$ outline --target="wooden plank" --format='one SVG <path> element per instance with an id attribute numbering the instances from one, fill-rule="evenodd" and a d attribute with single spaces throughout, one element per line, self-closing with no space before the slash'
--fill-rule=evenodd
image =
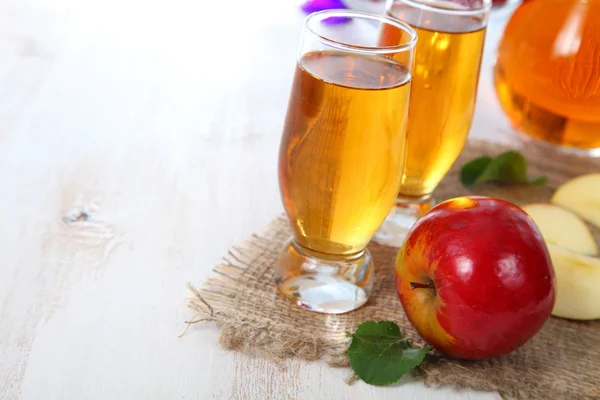
<path id="1" fill-rule="evenodd" d="M 182 339 L 177 338 L 190 314 L 184 304 L 186 281 L 200 282 L 231 245 L 259 230 L 281 210 L 275 170 L 279 140 L 303 18 L 295 4 L 273 0 L 256 2 L 128 1 L 80 1 L 8 0 L 0 4 L 0 176 L 3 191 L 0 200 L 0 397 L 8 399 L 341 399 L 392 399 L 493 398 L 497 396 L 427 389 L 414 382 L 391 388 L 375 388 L 359 383 L 349 388 L 342 380 L 349 371 L 333 370 L 324 364 L 291 362 L 285 370 L 256 358 L 225 352 L 217 346 L 217 332 L 211 327 L 195 327 Z M 505 126 L 488 122 L 499 113 L 488 81 L 482 85 L 482 99 L 474 126 L 499 126 L 484 134 L 502 139 Z"/>

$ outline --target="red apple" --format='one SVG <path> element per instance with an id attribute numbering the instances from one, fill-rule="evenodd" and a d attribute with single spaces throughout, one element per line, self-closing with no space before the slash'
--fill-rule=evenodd
<path id="1" fill-rule="evenodd" d="M 540 232 L 530 217 L 520 208 L 503 200 L 486 197 L 459 197 L 441 203 L 432 209 L 411 228 L 398 257 L 395 274 L 398 295 L 408 318 L 422 338 L 441 352 L 453 357 L 472 360 L 492 358 L 511 352 L 521 346 L 537 333 L 550 315 L 555 301 L 554 272 L 547 248 Z"/>

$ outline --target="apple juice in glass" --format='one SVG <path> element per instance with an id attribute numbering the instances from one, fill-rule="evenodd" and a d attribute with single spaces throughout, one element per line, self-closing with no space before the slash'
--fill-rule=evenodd
<path id="1" fill-rule="evenodd" d="M 473 118 L 488 17 L 492 0 L 389 0 L 387 7 L 387 16 L 406 22 L 416 30 L 419 39 L 415 49 L 413 79 L 411 87 L 411 99 L 407 137 L 407 152 L 394 214 L 387 219 L 377 235 L 377 241 L 399 247 L 402 243 L 406 232 L 415 221 L 430 209 L 433 204 L 433 192 L 459 156 L 466 142 Z M 380 42 L 385 45 L 392 45 L 402 38 L 390 30 L 383 29 Z"/>
<path id="2" fill-rule="evenodd" d="M 366 246 L 394 203 L 404 164 L 406 131 L 411 78 L 412 52 L 417 39 L 414 30 L 404 23 L 382 16 L 358 12 L 334 10 L 311 14 L 306 21 L 282 136 L 279 157 L 279 181 L 284 207 L 293 231 L 293 237 L 286 245 L 277 261 L 275 274 L 277 286 L 282 293 L 304 308 L 325 313 L 341 313 L 353 310 L 364 304 L 370 296 L 373 283 L 373 263 Z M 376 42 L 383 26 L 397 32 L 404 40 L 391 46 L 381 46 Z"/>

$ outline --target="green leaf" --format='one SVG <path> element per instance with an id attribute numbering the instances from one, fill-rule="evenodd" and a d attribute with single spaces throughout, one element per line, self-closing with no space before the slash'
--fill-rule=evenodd
<path id="1" fill-rule="evenodd" d="M 515 183 L 540 185 L 546 182 L 546 177 L 539 177 L 529 180 L 527 176 L 527 162 L 523 155 L 515 151 L 507 151 L 492 159 L 486 156 L 477 158 L 464 165 L 461 170 L 461 182 L 467 186 L 488 182 Z"/>
<path id="2" fill-rule="evenodd" d="M 460 178 L 462 183 L 467 186 L 473 185 L 481 174 L 488 166 L 492 160 L 492 157 L 482 156 L 471 161 L 463 166 L 460 172 Z"/>
<path id="3" fill-rule="evenodd" d="M 422 362 L 427 352 L 431 350 L 430 346 L 420 349 L 411 347 L 408 339 L 403 336 L 398 326 L 394 322 L 388 321 L 375 322 L 369 321 L 360 324 L 352 335 L 352 341 L 347 351 L 352 367 L 356 375 L 365 382 L 374 385 L 387 385 L 395 383 L 404 375 Z"/>
<path id="4" fill-rule="evenodd" d="M 509 151 L 499 155 L 492 160 L 479 176 L 476 181 L 476 183 L 481 183 L 491 181 L 517 182 L 522 183 L 527 181 L 527 163 L 524 157 L 519 153 L 513 151 Z"/>

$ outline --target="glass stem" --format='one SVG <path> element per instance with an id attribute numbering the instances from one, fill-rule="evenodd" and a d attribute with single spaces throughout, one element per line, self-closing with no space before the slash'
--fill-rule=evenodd
<path id="1" fill-rule="evenodd" d="M 399 194 L 396 200 L 396 211 L 400 211 L 407 216 L 411 216 L 417 219 L 421 217 L 431 209 L 436 203 L 434 199 L 431 194 L 426 195 L 422 196 L 408 196 Z"/>

